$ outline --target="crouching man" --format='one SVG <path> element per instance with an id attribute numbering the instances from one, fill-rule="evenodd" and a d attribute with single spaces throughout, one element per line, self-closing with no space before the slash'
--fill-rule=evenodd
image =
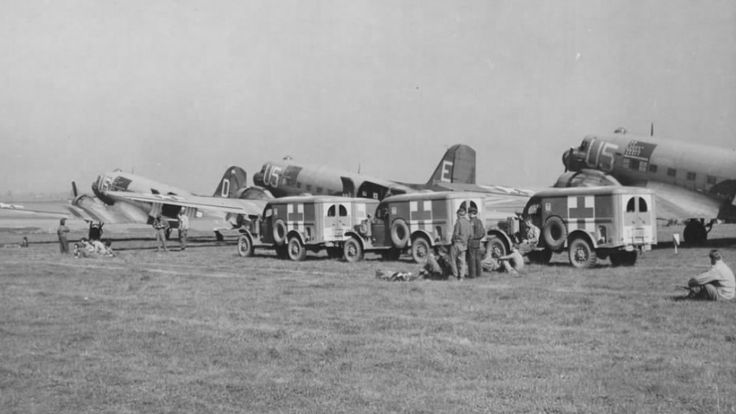
<path id="1" fill-rule="evenodd" d="M 717 250 L 710 250 L 709 257 L 712 265 L 709 270 L 696 276 L 688 281 L 688 287 L 690 291 L 687 297 L 691 299 L 716 301 L 721 300 L 729 300 L 733 298 L 736 286 L 733 272 L 722 260 L 721 253 Z"/>

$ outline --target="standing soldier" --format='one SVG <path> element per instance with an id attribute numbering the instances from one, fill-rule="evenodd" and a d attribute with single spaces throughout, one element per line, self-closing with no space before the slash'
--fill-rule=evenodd
<path id="1" fill-rule="evenodd" d="M 60 254 L 69 254 L 69 249 L 68 244 L 67 235 L 70 231 L 68 227 L 65 225 L 66 221 L 66 218 L 61 218 L 60 223 L 57 229 L 57 233 L 60 246 Z"/>
<path id="2" fill-rule="evenodd" d="M 474 206 L 469 209 L 470 222 L 472 229 L 470 238 L 468 244 L 468 251 L 467 255 L 469 271 L 469 278 L 476 278 L 481 276 L 481 260 L 482 259 L 480 251 L 481 241 L 485 235 L 485 230 L 482 221 L 477 216 L 478 211 Z"/>
<path id="3" fill-rule="evenodd" d="M 182 251 L 186 250 L 187 242 L 188 231 L 190 226 L 189 223 L 189 217 L 185 213 L 185 209 L 183 208 L 179 211 L 178 218 L 178 232 L 181 249 Z"/>
<path id="4" fill-rule="evenodd" d="M 154 229 L 155 234 L 158 245 L 158 251 L 160 252 L 163 247 L 164 251 L 168 252 L 166 244 L 166 231 L 169 227 L 168 221 L 162 218 L 160 214 L 154 218 L 152 225 Z"/>
<path id="5" fill-rule="evenodd" d="M 453 231 L 451 253 L 450 252 L 451 260 L 452 276 L 456 279 L 460 280 L 464 279 L 466 271 L 466 255 L 468 243 L 472 230 L 470 222 L 466 217 L 466 211 L 465 207 L 460 207 L 457 212 L 457 220 Z M 458 272 L 458 262 L 460 268 Z"/>

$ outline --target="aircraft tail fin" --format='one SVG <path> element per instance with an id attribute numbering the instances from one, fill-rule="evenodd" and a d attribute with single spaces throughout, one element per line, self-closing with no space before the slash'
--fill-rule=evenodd
<path id="1" fill-rule="evenodd" d="M 243 169 L 237 166 L 230 166 L 225 172 L 220 180 L 216 189 L 212 197 L 231 198 L 239 198 L 239 191 L 247 186 L 247 174 Z"/>
<path id="2" fill-rule="evenodd" d="M 475 170 L 476 156 L 475 150 L 469 146 L 461 144 L 455 144 L 446 151 L 429 180 L 427 184 L 431 185 L 439 183 L 456 183 L 475 184 L 475 178 L 476 172 Z"/>

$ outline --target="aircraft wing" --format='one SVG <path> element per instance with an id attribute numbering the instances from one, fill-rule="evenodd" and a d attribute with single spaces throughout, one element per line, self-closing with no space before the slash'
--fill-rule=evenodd
<path id="1" fill-rule="evenodd" d="M 31 218 L 47 218 L 52 219 L 57 218 L 67 218 L 70 216 L 62 211 L 56 211 L 37 209 L 31 208 L 27 208 L 22 205 L 12 204 L 0 202 L 0 209 L 3 210 L 3 216 L 23 216 Z"/>
<path id="2" fill-rule="evenodd" d="M 184 196 L 174 195 L 151 194 L 128 192 L 108 191 L 106 194 L 119 200 L 125 200 L 157 204 L 173 205 L 207 211 L 236 214 L 251 215 L 261 215 L 267 203 L 267 200 L 238 199 L 211 197 L 188 195 Z"/>
<path id="3" fill-rule="evenodd" d="M 658 219 L 678 219 L 701 218 L 711 219 L 719 217 L 719 211 L 723 203 L 704 194 L 688 190 L 684 188 L 664 183 L 649 181 L 646 186 L 654 191 L 656 196 L 656 211 Z"/>

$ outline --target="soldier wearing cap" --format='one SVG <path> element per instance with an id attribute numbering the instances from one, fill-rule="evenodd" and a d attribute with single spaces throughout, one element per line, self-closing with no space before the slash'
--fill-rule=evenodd
<path id="1" fill-rule="evenodd" d="M 482 260 L 480 249 L 481 245 L 481 241 L 485 236 L 485 230 L 482 221 L 477 216 L 478 211 L 476 207 L 473 206 L 468 210 L 470 218 L 469 219 L 472 229 L 468 244 L 467 258 L 469 271 L 468 278 L 473 278 L 480 277 L 481 273 L 481 258 Z"/>
<path id="2" fill-rule="evenodd" d="M 463 206 L 457 210 L 457 220 L 455 224 L 451 241 L 452 245 L 450 254 L 451 258 L 452 278 L 460 280 L 464 279 L 466 272 L 466 257 L 469 239 L 472 232 L 472 227 L 470 222 L 466 216 L 466 208 Z"/>
<path id="3" fill-rule="evenodd" d="M 539 241 L 540 233 L 540 229 L 533 224 L 531 216 L 526 215 L 523 220 L 524 228 L 520 235 L 520 241 L 518 245 L 518 249 L 522 255 L 526 255 L 530 252 L 535 249 Z"/>

